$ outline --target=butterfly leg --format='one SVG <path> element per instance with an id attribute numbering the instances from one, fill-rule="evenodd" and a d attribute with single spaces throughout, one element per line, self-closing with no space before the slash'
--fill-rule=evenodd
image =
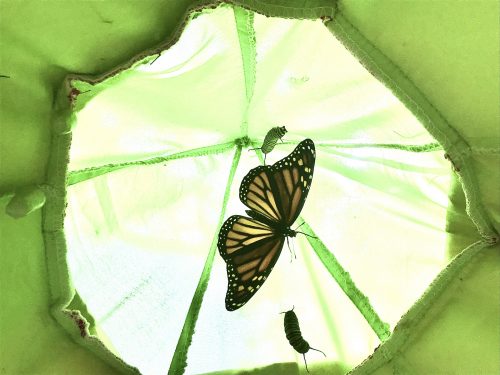
<path id="1" fill-rule="evenodd" d="M 293 259 L 293 256 L 296 260 L 296 255 L 294 250 L 293 247 L 294 245 L 292 241 L 292 249 L 290 246 L 289 237 L 286 237 L 287 245 L 290 252 L 290 257 L 291 255 L 290 262 L 291 263 Z"/>
<path id="2" fill-rule="evenodd" d="M 290 247 L 289 238 L 290 237 L 286 237 L 287 246 L 290 252 L 290 257 L 291 255 L 290 262 L 291 263 L 292 261 L 292 252 Z"/>
<path id="3" fill-rule="evenodd" d="M 318 237 L 313 236 L 303 232 L 297 231 L 296 232 L 304 235 L 311 238 L 317 239 Z"/>

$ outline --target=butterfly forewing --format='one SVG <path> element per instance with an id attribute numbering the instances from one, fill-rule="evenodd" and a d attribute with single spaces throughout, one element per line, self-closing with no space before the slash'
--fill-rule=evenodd
<path id="1" fill-rule="evenodd" d="M 291 154 L 271 166 L 260 166 L 253 169 L 243 179 L 240 189 L 240 200 L 251 209 L 278 223 L 288 226 L 292 225 L 299 215 L 308 193 L 312 180 L 315 162 L 315 149 L 314 144 L 309 138 L 300 143 Z"/>
<path id="2" fill-rule="evenodd" d="M 226 262 L 228 278 L 228 288 L 226 296 L 226 309 L 230 311 L 235 310 L 244 305 L 256 292 L 268 277 L 280 254 L 284 241 L 284 237 L 276 234 L 269 226 L 251 218 L 235 215 L 227 219 L 220 230 L 218 244 L 219 252 Z"/>

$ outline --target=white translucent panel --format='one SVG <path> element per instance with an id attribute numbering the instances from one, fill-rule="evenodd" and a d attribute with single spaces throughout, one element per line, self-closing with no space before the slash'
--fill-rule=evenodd
<path id="1" fill-rule="evenodd" d="M 262 137 L 272 124 L 285 125 L 296 139 L 306 136 L 318 141 L 323 140 L 348 142 L 419 143 L 434 142 L 432 138 L 415 118 L 394 96 L 383 84 L 379 82 L 333 37 L 320 20 L 286 20 L 256 16 L 255 21 L 257 48 L 257 73 L 256 86 L 250 113 L 250 135 Z"/>
<path id="2" fill-rule="evenodd" d="M 243 57 L 232 8 L 224 7 L 199 16 L 189 23 L 178 43 L 154 62 L 126 73 L 96 95 L 78 115 L 71 152 L 71 170 L 127 161 L 134 161 L 231 141 L 244 135 L 259 141 L 273 125 L 287 126 L 285 141 L 298 141 L 308 137 L 316 143 L 317 161 L 311 190 L 301 215 L 338 260 L 384 321 L 393 326 L 447 263 L 445 252 L 447 196 L 450 168 L 438 146 L 431 152 L 413 152 L 409 145 L 425 146 L 435 141 L 401 103 L 337 42 L 321 21 L 283 20 L 255 15 L 256 66 L 255 91 L 247 109 L 246 94 Z M 217 156 L 208 155 L 149 166 L 131 167 L 71 186 L 66 229 L 72 280 L 111 345 L 126 362 L 138 367 L 143 374 L 166 373 L 211 244 L 217 233 L 233 151 Z M 330 275 L 302 234 L 289 243 L 297 258 L 291 256 L 287 243 L 269 279 L 245 307 L 230 313 L 224 307 L 227 279 L 224 261 L 217 254 L 188 354 L 187 374 L 263 366 L 283 362 L 298 362 L 302 367 L 302 357 L 289 346 L 283 330 L 283 315 L 278 314 L 295 306 L 304 335 L 311 345 L 326 352 L 327 358 L 314 351 L 307 353 L 309 363 L 353 367 L 369 355 L 380 343 L 375 333 Z M 245 212 L 246 207 L 239 201 L 238 192 L 242 178 L 260 162 L 255 153 L 243 149 L 224 218 Z M 270 165 L 294 149 L 292 144 L 279 144 L 266 160 Z M 382 148 L 379 144 L 399 144 L 398 148 Z"/>
<path id="3" fill-rule="evenodd" d="M 220 156 L 178 160 L 171 163 L 129 168 L 74 185 L 69 190 L 69 201 L 65 226 L 68 244 L 68 261 L 73 282 L 95 319 L 97 326 L 103 331 L 118 354 L 145 373 L 156 373 L 168 366 L 213 238 L 216 233 L 224 191 L 233 152 Z M 216 181 L 220 181 L 221 188 L 216 188 Z"/>
<path id="4" fill-rule="evenodd" d="M 228 136 L 234 138 L 239 134 L 245 97 L 244 82 L 241 75 L 241 58 L 237 44 L 237 35 L 232 22 L 232 9 L 222 9 L 207 16 L 199 17 L 189 23 L 177 44 L 170 50 L 163 53 L 152 65 L 146 64 L 113 80 L 112 84 L 92 99 L 78 115 L 77 124 L 74 130 L 70 158 L 70 171 L 109 163 L 126 162 L 214 144 L 227 141 Z"/>

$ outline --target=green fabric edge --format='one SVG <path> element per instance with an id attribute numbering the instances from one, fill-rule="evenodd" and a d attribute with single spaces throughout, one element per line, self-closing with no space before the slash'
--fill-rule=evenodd
<path id="1" fill-rule="evenodd" d="M 399 150 L 409 152 L 413 152 L 417 153 L 424 152 L 432 152 L 442 150 L 442 146 L 438 143 L 431 143 L 418 145 L 414 144 L 410 145 L 402 144 L 386 143 L 388 144 L 380 143 L 369 144 L 361 143 L 343 143 L 339 144 L 329 143 L 317 143 L 314 145 L 318 148 L 328 149 L 329 148 L 345 148 L 349 149 L 364 148 L 383 148 Z M 289 142 L 284 142 L 285 145 Z"/>
<path id="2" fill-rule="evenodd" d="M 218 144 L 179 152 L 168 155 L 122 163 L 114 163 L 72 171 L 68 173 L 67 180 L 67 185 L 69 186 L 81 182 L 109 173 L 129 167 L 132 167 L 142 165 L 153 165 L 158 163 L 162 163 L 185 158 L 196 157 L 219 154 L 223 153 L 231 149 L 235 146 L 235 141 L 231 141 L 222 144 Z"/>
<path id="3" fill-rule="evenodd" d="M 419 120 L 434 138 L 442 145 L 454 167 L 460 182 L 466 198 L 466 212 L 473 222 L 483 239 L 469 246 L 455 257 L 440 273 L 426 290 L 423 295 L 398 322 L 390 338 L 362 363 L 349 373 L 353 375 L 362 375 L 372 373 L 386 363 L 396 358 L 395 354 L 404 349 L 410 338 L 410 328 L 419 322 L 424 317 L 427 310 L 427 306 L 431 305 L 460 270 L 475 256 L 483 250 L 498 242 L 499 238 L 489 217 L 479 197 L 479 189 L 476 182 L 471 149 L 465 141 L 418 89 L 404 72 L 395 65 L 391 60 L 375 47 L 351 24 L 339 10 L 335 18 L 330 22 L 325 23 L 327 27 L 344 45 L 376 78 L 387 86 L 399 99 Z M 405 371 L 405 364 L 398 360 L 394 365 L 394 372 Z"/>
<path id="4" fill-rule="evenodd" d="M 165 50 L 169 48 L 178 41 L 186 25 L 192 17 L 195 17 L 207 9 L 214 9 L 220 6 L 230 5 L 243 8 L 267 16 L 295 19 L 332 19 L 337 11 L 337 0 L 309 0 L 302 6 L 294 6 L 291 1 L 284 0 L 193 0 L 189 6 L 185 9 L 184 14 L 173 32 L 164 38 L 165 41 L 152 48 L 148 48 L 111 70 L 97 75 L 91 75 L 74 73 L 67 76 L 66 83 L 69 88 L 73 87 L 72 81 L 77 80 L 82 81 L 88 84 L 81 84 L 75 87 L 83 90 L 88 89 L 93 85 L 114 77 L 119 73 L 127 70 L 137 64 L 145 62 L 151 62 Z M 66 97 L 70 94 L 68 89 Z M 84 99 L 86 102 L 89 98 Z"/>
<path id="5" fill-rule="evenodd" d="M 71 134 L 68 130 L 72 127 L 75 117 L 70 108 L 70 102 L 66 99 L 70 89 L 68 81 L 64 81 L 54 104 L 52 120 L 51 151 L 49 158 L 46 178 L 46 182 L 43 186 L 47 201 L 42 210 L 42 229 L 45 246 L 46 261 L 50 295 L 50 312 L 52 316 L 66 331 L 73 341 L 90 351 L 119 372 L 126 374 L 140 374 L 139 370 L 127 364 L 121 359 L 115 355 L 96 337 L 91 335 L 89 331 L 89 323 L 78 311 L 67 308 L 76 295 L 71 283 L 66 256 L 67 250 L 64 229 L 64 220 L 66 205 L 66 180 L 71 140 Z M 80 328 L 77 320 L 83 322 Z M 93 318 L 88 318 L 92 322 Z"/>
<path id="6" fill-rule="evenodd" d="M 344 293 L 352 302 L 372 329 L 382 342 L 386 341 L 391 335 L 389 324 L 384 322 L 376 312 L 370 303 L 368 297 L 361 292 L 357 287 L 349 274 L 340 264 L 334 255 L 319 238 L 309 225 L 300 217 L 302 231 L 307 234 L 307 240 L 324 266 L 337 283 Z"/>
<path id="7" fill-rule="evenodd" d="M 243 8 L 239 7 L 234 7 L 233 9 L 242 60 L 246 97 L 246 103 L 241 124 L 240 126 L 242 136 L 248 136 L 248 117 L 256 81 L 256 51 L 254 23 L 254 13 Z"/>
<path id="8" fill-rule="evenodd" d="M 419 120 L 427 130 L 443 147 L 456 169 L 458 175 L 465 194 L 467 203 L 466 210 L 469 216 L 476 226 L 483 239 L 488 243 L 493 244 L 499 242 L 499 235 L 495 230 L 491 220 L 480 199 L 478 186 L 475 179 L 475 172 L 473 164 L 471 148 L 455 129 L 447 121 L 444 117 L 428 100 L 404 72 L 386 56 L 365 38 L 343 14 L 340 8 L 336 15 L 331 21 L 325 22 L 326 26 L 334 36 L 338 38 L 351 53 L 358 58 L 365 68 L 381 82 L 385 84 L 393 93 Z"/>
<path id="9" fill-rule="evenodd" d="M 73 299 L 67 307 L 71 311 L 78 311 L 88 324 L 87 327 L 91 335 L 97 335 L 96 328 L 96 323 L 94 318 L 88 310 L 87 306 L 79 294 L 77 290 L 75 290 L 75 294 Z"/>
<path id="10" fill-rule="evenodd" d="M 216 230 L 210 248 L 209 252 L 191 303 L 172 359 L 168 373 L 170 375 L 182 375 L 187 365 L 187 358 L 189 346 L 191 344 L 204 295 L 207 289 L 217 247 L 218 237 L 218 230 Z M 237 146 L 234 156 L 226 186 L 219 219 L 218 223 L 216 228 L 220 228 L 224 220 L 227 206 L 229 200 L 231 187 L 234 179 L 236 170 L 241 156 L 242 148 Z"/>
<path id="11" fill-rule="evenodd" d="M 227 152 L 236 146 L 246 147 L 250 145 L 257 147 L 261 145 L 262 140 L 253 140 L 242 137 L 230 142 L 192 149 L 167 155 L 121 163 L 112 163 L 68 172 L 67 181 L 67 187 L 99 176 L 129 167 L 141 165 L 151 165 L 159 163 L 163 163 L 179 159 L 219 154 Z M 391 144 L 378 144 L 348 143 L 317 143 L 316 147 L 326 149 L 345 149 L 368 148 L 385 148 L 417 153 L 424 152 L 431 152 L 443 149 L 439 143 L 431 143 L 419 145 Z M 295 141 L 286 141 L 282 143 L 288 145 L 290 144 L 295 145 L 300 142 Z"/>
<path id="12" fill-rule="evenodd" d="M 369 357 L 349 373 L 349 375 L 360 375 L 369 374 L 374 372 L 383 365 L 396 358 L 398 354 L 402 354 L 406 346 L 410 343 L 411 329 L 423 319 L 429 310 L 429 306 L 444 292 L 446 288 L 456 277 L 461 270 L 475 257 L 481 254 L 484 249 L 492 248 L 491 244 L 481 240 L 472 244 L 455 257 L 436 277 L 423 294 L 402 317 L 396 325 L 390 338 L 382 345 Z M 405 364 L 399 361 L 396 365 L 395 373 L 409 373 L 407 372 L 399 372 L 396 370 L 404 370 L 399 367 Z"/>

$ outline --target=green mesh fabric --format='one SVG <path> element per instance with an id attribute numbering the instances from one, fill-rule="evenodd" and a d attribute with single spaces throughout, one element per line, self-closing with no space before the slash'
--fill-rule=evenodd
<path id="1" fill-rule="evenodd" d="M 401 374 L 498 373 L 500 336 L 498 328 L 498 292 L 493 286 L 500 282 L 498 237 L 500 136 L 492 121 L 498 113 L 497 94 L 486 95 L 474 112 L 472 101 L 440 93 L 474 90 L 476 79 L 495 82 L 490 68 L 462 76 L 454 91 L 450 85 L 461 72 L 459 68 L 439 68 L 428 62 L 432 47 L 424 57 L 418 46 L 431 38 L 439 46 L 447 36 L 449 53 L 462 54 L 457 41 L 439 31 L 440 23 L 425 18 L 425 7 L 414 4 L 405 5 L 415 19 L 427 20 L 417 38 L 407 31 L 393 3 L 330 2 L 324 1 L 294 2 L 272 1 L 240 1 L 202 12 L 200 3 L 169 7 L 168 38 L 159 46 L 110 63 L 96 75 L 71 75 L 52 99 L 50 149 L 46 175 L 26 180 L 10 178 L 12 167 L 2 168 L 5 215 L 2 219 L 2 244 L 6 244 L 2 282 L 2 334 L 11 345 L 2 345 L 2 373 L 132 373 L 157 374 L 244 373 L 250 369 L 262 374 L 304 373 L 302 358 L 285 340 L 280 312 L 295 306 L 304 335 L 312 345 L 328 354 L 307 353 L 312 373 Z M 315 238 L 298 237 L 290 243 L 298 258 L 292 259 L 286 246 L 269 280 L 247 306 L 231 314 L 223 309 L 227 274 L 216 248 L 218 228 L 227 216 L 244 212 L 237 193 L 242 177 L 263 160 L 260 154 L 246 150 L 259 145 L 269 127 L 285 124 L 289 132 L 267 159 L 268 163 L 281 159 L 305 136 L 314 139 L 318 153 L 313 186 L 297 226 Z M 435 8 L 462 20 L 464 15 L 487 20 L 499 7 L 486 4 L 470 13 L 445 1 Z M 107 27 L 129 17 L 110 4 L 93 7 L 94 18 Z M 13 91 L 17 82 L 8 65 L 1 84 Z M 380 32 L 383 19 L 399 31 L 390 36 Z M 10 156 L 13 161 L 28 141 L 22 139 Z M 489 35 L 481 25 L 475 32 L 488 45 Z M 15 360 L 28 339 L 34 344 L 23 350 L 25 361 Z M 4 2 L 4 14 L 13 14 L 15 6 Z M 67 65 L 67 71 L 82 72 L 89 70 Z M 414 57 L 403 48 L 411 44 Z M 82 22 L 68 30 L 78 32 Z"/>

